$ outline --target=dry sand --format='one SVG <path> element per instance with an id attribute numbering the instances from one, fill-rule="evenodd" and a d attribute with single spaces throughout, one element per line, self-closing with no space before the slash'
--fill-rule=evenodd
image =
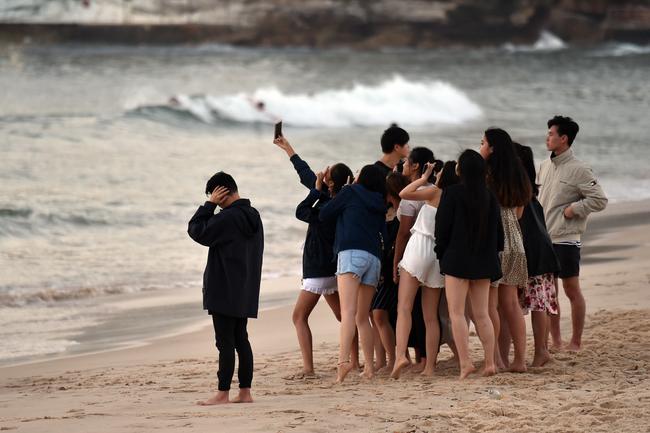
<path id="1" fill-rule="evenodd" d="M 281 432 L 378 431 L 382 432 L 465 431 L 561 432 L 584 431 L 650 432 L 650 299 L 647 294 L 650 282 L 650 206 L 648 202 L 613 205 L 604 214 L 594 217 L 584 250 L 583 285 L 589 310 L 582 353 L 556 353 L 555 362 L 542 368 L 530 368 L 528 374 L 500 374 L 491 378 L 474 377 L 459 383 L 456 368 L 447 361 L 451 353 L 443 348 L 439 370 L 434 378 L 424 379 L 408 371 L 398 382 L 381 375 L 368 383 L 351 374 L 344 385 L 333 385 L 336 361 L 338 325 L 323 302 L 315 310 L 312 322 L 318 378 L 303 380 L 284 379 L 300 369 L 301 363 L 289 306 L 265 312 L 248 327 L 256 357 L 254 388 L 255 404 L 200 407 L 193 403 L 210 395 L 215 390 L 216 356 L 211 329 L 160 339 L 142 347 L 74 357 L 0 369 L 0 431 L 35 432 L 143 432 L 154 431 Z M 476 336 L 471 338 L 473 357 L 478 363 L 482 354 Z M 499 390 L 501 399 L 490 397 L 489 389 Z M 563 317 L 563 330 L 570 330 L 568 316 Z M 563 311 L 569 312 L 566 296 L 562 295 Z M 532 338 L 529 334 L 529 361 L 532 357 Z M 299 284 L 285 280 L 271 284 Z"/>

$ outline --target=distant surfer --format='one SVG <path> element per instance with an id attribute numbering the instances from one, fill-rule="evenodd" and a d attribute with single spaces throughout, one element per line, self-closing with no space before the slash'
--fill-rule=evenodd
<path id="1" fill-rule="evenodd" d="M 263 114 L 270 120 L 274 123 L 281 121 L 279 117 L 271 113 L 266 110 L 266 105 L 264 101 L 255 99 L 251 97 L 247 98 L 255 110 Z"/>

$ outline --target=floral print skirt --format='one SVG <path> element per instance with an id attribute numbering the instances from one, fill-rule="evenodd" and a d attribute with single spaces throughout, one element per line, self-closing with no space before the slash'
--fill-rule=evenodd
<path id="1" fill-rule="evenodd" d="M 534 276 L 528 278 L 528 284 L 524 287 L 520 286 L 518 290 L 520 303 L 525 312 L 532 311 L 546 312 L 553 315 L 558 314 L 558 309 L 557 292 L 555 284 L 555 276 L 551 273 Z"/>

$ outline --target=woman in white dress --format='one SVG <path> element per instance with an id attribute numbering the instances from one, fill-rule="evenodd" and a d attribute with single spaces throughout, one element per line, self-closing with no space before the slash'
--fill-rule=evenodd
<path id="1" fill-rule="evenodd" d="M 391 377 L 399 378 L 402 370 L 411 363 L 406 356 L 408 338 L 411 328 L 411 314 L 415 297 L 420 286 L 422 286 L 422 309 L 426 331 L 426 363 L 422 375 L 433 375 L 436 363 L 440 337 L 440 327 L 438 317 L 438 305 L 444 282 L 434 250 L 435 243 L 434 239 L 435 217 L 442 191 L 437 185 L 425 186 L 433 171 L 434 165 L 427 163 L 425 171 L 420 178 L 411 183 L 400 192 L 401 199 L 425 201 L 411 230 L 411 234 L 399 266 L 400 272 L 398 296 L 398 313 L 396 335 L 396 361 Z M 443 176 L 437 176 L 439 181 Z"/>

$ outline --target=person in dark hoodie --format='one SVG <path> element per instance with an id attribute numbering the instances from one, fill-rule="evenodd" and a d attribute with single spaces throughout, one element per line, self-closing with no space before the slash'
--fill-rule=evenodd
<path id="1" fill-rule="evenodd" d="M 344 188 L 320 210 L 320 217 L 322 221 L 336 220 L 334 251 L 337 256 L 337 280 L 341 309 L 339 361 L 337 371 L 337 383 L 342 382 L 351 370 L 350 351 L 355 332 L 355 321 L 359 333 L 364 355 L 364 369 L 362 376 L 370 380 L 374 375 L 374 337 L 369 318 L 369 312 L 380 276 L 383 239 L 387 238 L 385 234 L 386 193 L 385 176 L 382 170 L 374 165 L 367 165 L 362 168 L 354 184 Z"/>
<path id="2" fill-rule="evenodd" d="M 239 395 L 231 401 L 237 403 L 252 402 L 251 387 L 253 376 L 253 355 L 247 332 L 247 319 L 257 317 L 264 243 L 263 225 L 258 211 L 252 207 L 249 200 L 240 198 L 235 180 L 228 173 L 218 172 L 208 180 L 205 191 L 209 198 L 195 213 L 188 225 L 188 234 L 195 241 L 209 248 L 208 257 L 203 280 L 203 307 L 212 317 L 215 333 L 216 345 L 219 352 L 218 392 L 198 405 L 213 405 L 231 402 L 229 392 L 235 366 L 235 350 L 239 358 Z M 214 213 L 217 206 L 223 208 L 218 214 Z"/>

